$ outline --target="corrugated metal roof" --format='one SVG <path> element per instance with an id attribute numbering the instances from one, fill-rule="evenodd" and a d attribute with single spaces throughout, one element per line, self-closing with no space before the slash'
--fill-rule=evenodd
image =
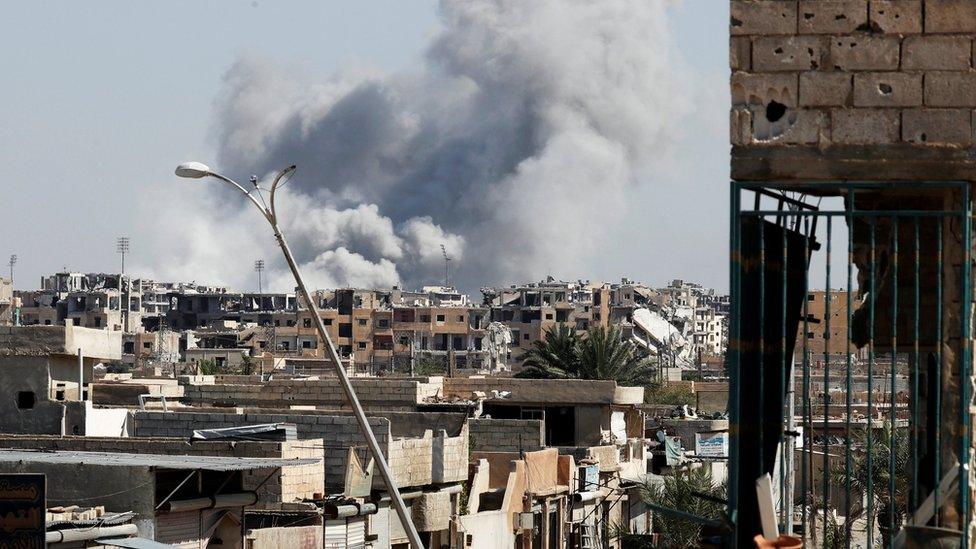
<path id="1" fill-rule="evenodd" d="M 126 467 L 153 467 L 162 469 L 205 470 L 221 471 L 261 469 L 300 465 L 308 465 L 320 462 L 319 458 L 248 458 L 217 456 L 193 456 L 67 451 L 44 451 L 13 449 L 0 449 L 0 462 L 15 462 L 19 461 L 37 463 L 64 464 L 83 464 Z"/>

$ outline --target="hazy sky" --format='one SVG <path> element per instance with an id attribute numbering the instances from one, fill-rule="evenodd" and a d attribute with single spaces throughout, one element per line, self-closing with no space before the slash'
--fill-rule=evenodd
<path id="1" fill-rule="evenodd" d="M 239 60 L 256 58 L 326 79 L 340 71 L 355 70 L 392 74 L 418 64 L 442 24 L 436 2 L 429 0 L 316 1 L 20 2 L 6 4 L 0 35 L 0 75 L 0 159 L 5 171 L 0 190 L 5 220 L 0 245 L 0 260 L 15 252 L 20 258 L 16 271 L 16 288 L 35 288 L 41 275 L 61 270 L 110 271 L 119 268 L 114 239 L 121 234 L 132 238 L 132 250 L 126 265 L 151 274 L 175 272 L 183 260 L 177 246 L 158 246 L 199 190 L 193 185 L 171 175 L 176 163 L 193 158 L 215 164 L 219 146 L 214 128 L 215 101 L 222 89 L 222 76 Z M 671 54 L 692 108 L 668 124 L 684 128 L 675 138 L 673 162 L 649 173 L 641 173 L 627 200 L 628 208 L 603 245 L 586 259 L 587 272 L 551 272 L 558 277 L 615 280 L 623 275 L 657 285 L 677 276 L 722 288 L 727 285 L 727 200 L 728 156 L 727 37 L 728 3 L 709 0 L 685 0 L 670 10 L 668 24 L 677 47 Z M 602 211 L 594 192 L 592 217 L 582 222 L 600 224 L 603 217 L 618 218 L 614 211 Z M 240 257 L 240 263 L 226 268 L 249 273 L 254 257 Z M 240 285 L 239 280 L 210 280 L 201 272 L 197 281 Z M 484 280 L 484 284 L 512 282 L 507 280 Z"/>

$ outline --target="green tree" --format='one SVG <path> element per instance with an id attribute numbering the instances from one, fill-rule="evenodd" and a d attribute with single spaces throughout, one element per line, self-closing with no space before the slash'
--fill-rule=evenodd
<path id="1" fill-rule="evenodd" d="M 561 379 L 576 377 L 574 373 L 579 362 L 580 340 L 574 329 L 562 324 L 547 329 L 542 340 L 535 340 L 533 348 L 526 352 L 522 370 L 515 376 L 524 378 Z"/>
<path id="2" fill-rule="evenodd" d="M 620 330 L 615 327 L 606 328 L 601 326 L 590 328 L 582 338 L 571 328 L 560 325 L 547 330 L 543 339 L 536 341 L 533 348 L 527 352 L 524 367 L 516 376 L 523 378 L 606 380 L 616 381 L 619 385 L 630 386 L 644 385 L 650 377 L 652 367 L 649 355 L 632 342 L 623 338 Z"/>
<path id="3" fill-rule="evenodd" d="M 868 457 L 868 431 L 865 430 L 855 435 L 853 443 L 865 454 L 852 460 L 850 483 L 852 493 L 868 495 L 868 483 L 872 485 L 872 506 L 875 522 L 881 535 L 883 547 L 888 547 L 890 537 L 898 532 L 908 515 L 908 501 L 910 490 L 909 480 L 910 476 L 905 472 L 910 470 L 910 443 L 908 430 L 904 428 L 892 428 L 891 422 L 885 422 L 882 433 L 871 437 L 870 468 Z M 829 471 L 831 482 L 846 487 L 846 468 L 843 464 Z M 894 462 L 894 494 L 891 489 L 891 474 L 892 458 Z"/>
<path id="4" fill-rule="evenodd" d="M 661 477 L 657 482 L 649 479 L 640 488 L 639 493 L 645 502 L 662 507 L 682 511 L 699 517 L 718 520 L 722 517 L 723 506 L 716 501 L 698 496 L 704 495 L 721 500 L 726 497 L 725 487 L 713 483 L 710 467 L 696 467 L 675 471 L 673 475 Z M 699 523 L 663 513 L 655 513 L 655 530 L 660 534 L 661 542 L 660 547 L 675 548 L 691 548 L 700 546 L 703 526 Z"/>
<path id="5" fill-rule="evenodd" d="M 602 327 L 589 328 L 585 337 L 579 342 L 578 366 L 575 377 L 581 379 L 612 380 L 623 386 L 640 386 L 646 384 L 650 378 L 652 366 L 648 353 L 636 346 L 634 342 L 623 338 L 620 330 L 615 327 L 606 328 Z"/>
<path id="6" fill-rule="evenodd" d="M 204 359 L 200 360 L 196 363 L 198 375 L 216 375 L 222 373 L 220 369 L 214 360 L 210 359 Z"/>

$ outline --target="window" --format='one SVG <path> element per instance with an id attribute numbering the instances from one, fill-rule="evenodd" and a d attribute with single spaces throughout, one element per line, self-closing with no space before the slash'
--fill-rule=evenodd
<path id="1" fill-rule="evenodd" d="M 352 337 L 352 323 L 340 323 L 338 327 L 338 333 L 339 337 Z"/>
<path id="2" fill-rule="evenodd" d="M 325 318 L 324 320 L 323 318 L 324 325 L 329 326 L 331 326 L 333 323 L 333 319 L 331 318 Z"/>
<path id="3" fill-rule="evenodd" d="M 308 340 L 303 340 L 302 343 L 302 348 L 305 349 L 311 349 L 312 347 L 312 342 Z"/>
<path id="4" fill-rule="evenodd" d="M 547 321 L 548 320 L 553 320 L 553 314 L 551 313 L 546 313 L 545 317 Z"/>
<path id="5" fill-rule="evenodd" d="M 530 339 L 530 334 L 526 333 L 524 334 L 523 335 L 523 339 L 527 341 Z"/>
<path id="6" fill-rule="evenodd" d="M 152 343 L 150 342 L 144 342 L 143 344 L 143 348 L 146 349 L 151 349 L 152 347 Z"/>
<path id="7" fill-rule="evenodd" d="M 303 327 L 306 328 L 311 328 L 311 319 L 309 318 L 304 318 L 303 321 Z"/>
<path id="8" fill-rule="evenodd" d="M 436 315 L 436 321 L 439 322 L 444 322 L 445 320 L 445 315 L 441 314 L 437 314 L 439 315 Z"/>
<path id="9" fill-rule="evenodd" d="M 378 319 L 377 324 L 378 328 L 388 328 L 390 325 L 390 320 L 386 318 L 385 318 Z"/>
<path id="10" fill-rule="evenodd" d="M 459 323 L 460 322 L 464 322 L 465 319 L 463 315 L 458 315 L 457 319 Z"/>
<path id="11" fill-rule="evenodd" d="M 361 318 L 357 321 L 359 326 L 366 326 L 367 324 L 367 320 L 362 318 Z"/>
<path id="12" fill-rule="evenodd" d="M 125 342 L 123 345 L 123 353 L 128 354 L 133 354 L 134 352 L 134 342 L 129 341 L 131 342 Z"/>
<path id="13" fill-rule="evenodd" d="M 21 391 L 17 393 L 17 405 L 18 409 L 31 409 L 34 407 L 36 398 L 35 397 L 35 393 L 32 391 Z"/>
<path id="14" fill-rule="evenodd" d="M 287 326 L 290 327 L 294 327 L 295 325 L 296 324 L 294 320 L 288 320 L 287 322 Z"/>
<path id="15" fill-rule="evenodd" d="M 365 350 L 367 347 L 367 343 L 363 341 L 359 341 L 361 342 L 357 342 L 357 348 L 360 350 Z"/>

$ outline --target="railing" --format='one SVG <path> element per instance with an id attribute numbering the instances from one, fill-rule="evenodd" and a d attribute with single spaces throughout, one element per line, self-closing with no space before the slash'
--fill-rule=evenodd
<path id="1" fill-rule="evenodd" d="M 768 472 L 773 478 L 780 529 L 803 536 L 809 546 L 873 546 L 898 547 L 907 536 L 948 535 L 969 547 L 968 528 L 971 518 L 968 469 L 971 446 L 971 287 L 972 209 L 968 184 L 960 182 L 903 183 L 845 182 L 791 183 L 733 182 L 730 213 L 732 309 L 729 346 L 731 443 L 729 481 L 729 513 L 736 532 L 728 544 L 747 548 L 760 529 L 755 480 Z M 809 301 L 813 290 L 825 291 L 822 301 Z"/>

